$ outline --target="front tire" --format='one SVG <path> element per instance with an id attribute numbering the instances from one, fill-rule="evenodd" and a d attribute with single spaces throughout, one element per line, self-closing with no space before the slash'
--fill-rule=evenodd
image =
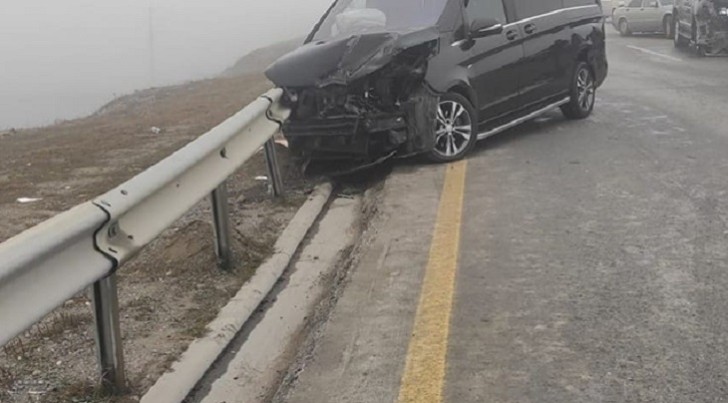
<path id="1" fill-rule="evenodd" d="M 709 52 L 707 48 L 703 45 L 695 45 L 695 54 L 698 58 L 702 58 L 706 56 Z"/>
<path id="2" fill-rule="evenodd" d="M 626 19 L 624 18 L 623 18 L 619 21 L 618 28 L 621 36 L 630 36 L 632 33 L 629 27 L 629 25 Z"/>
<path id="3" fill-rule="evenodd" d="M 561 107 L 562 112 L 567 119 L 583 119 L 589 116 L 592 112 L 595 104 L 596 92 L 596 81 L 592 69 L 586 62 L 580 61 L 576 67 L 572 79 L 572 83 L 570 91 L 570 98 L 569 102 Z"/>
<path id="4" fill-rule="evenodd" d="M 665 36 L 668 40 L 669 39 L 674 37 L 673 30 L 674 29 L 673 18 L 670 14 L 664 18 L 663 25 Z"/>
<path id="5" fill-rule="evenodd" d="M 477 141 L 477 116 L 475 109 L 467 98 L 455 93 L 446 93 L 440 97 L 436 112 L 435 126 L 433 132 L 435 139 L 434 148 L 428 153 L 428 159 L 437 163 L 445 163 L 460 160 L 473 149 Z"/>
<path id="6" fill-rule="evenodd" d="M 673 19 L 673 36 L 674 44 L 675 48 L 682 49 L 688 47 L 689 41 L 685 37 L 681 35 L 680 31 L 679 20 L 677 19 Z"/>

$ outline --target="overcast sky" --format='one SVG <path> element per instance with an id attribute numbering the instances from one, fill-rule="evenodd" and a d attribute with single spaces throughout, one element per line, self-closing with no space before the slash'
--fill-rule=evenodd
<path id="1" fill-rule="evenodd" d="M 57 119 L 86 115 L 116 96 L 154 85 L 163 85 L 213 76 L 223 70 L 249 51 L 259 47 L 306 34 L 333 0 L 0 0 L 0 128 L 19 127 L 51 123 Z M 150 60 L 151 49 L 150 42 L 154 44 L 154 67 L 152 72 Z M 150 8 L 152 32 L 150 36 Z"/>

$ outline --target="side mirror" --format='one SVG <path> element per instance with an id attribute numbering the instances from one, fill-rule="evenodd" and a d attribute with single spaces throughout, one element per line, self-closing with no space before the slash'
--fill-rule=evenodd
<path id="1" fill-rule="evenodd" d="M 498 21 L 494 19 L 490 18 L 478 18 L 473 20 L 470 28 L 470 38 L 481 38 L 502 33 L 503 31 L 503 25 Z"/>

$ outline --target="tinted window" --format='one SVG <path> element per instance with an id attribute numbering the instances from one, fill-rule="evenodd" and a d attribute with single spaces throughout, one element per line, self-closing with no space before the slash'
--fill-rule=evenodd
<path id="1" fill-rule="evenodd" d="M 531 17 L 542 14 L 548 13 L 562 8 L 562 0 L 514 0 L 518 20 Z"/>
<path id="2" fill-rule="evenodd" d="M 601 5 L 599 1 L 595 0 L 563 0 L 563 8 L 578 7 L 596 5 Z"/>
<path id="3" fill-rule="evenodd" d="M 506 14 L 502 0 L 470 0 L 467 7 L 467 11 L 469 19 L 472 20 L 476 18 L 491 18 L 503 23 L 507 22 Z"/>
<path id="4" fill-rule="evenodd" d="M 631 0 L 627 6 L 627 7 L 632 8 L 637 8 L 641 7 L 642 1 L 643 0 Z"/>

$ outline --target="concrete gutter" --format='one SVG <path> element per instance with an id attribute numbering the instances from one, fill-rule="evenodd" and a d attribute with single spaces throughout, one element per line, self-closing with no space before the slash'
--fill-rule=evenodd
<path id="1" fill-rule="evenodd" d="M 216 368 L 207 375 L 188 399 L 189 403 L 260 403 L 269 401 L 299 350 L 300 344 L 309 329 L 320 325 L 319 309 L 331 303 L 336 283 L 346 271 L 346 266 L 352 250 L 361 234 L 362 198 L 357 195 L 350 198 L 334 198 L 325 214 L 317 223 L 316 233 L 310 236 L 285 275 L 285 287 L 277 286 L 269 298 L 273 301 L 265 306 L 265 311 L 254 315 L 255 326 L 246 333 L 243 341 L 239 336 L 234 342 L 232 351 L 216 362 Z"/>
<path id="2" fill-rule="evenodd" d="M 192 342 L 185 353 L 172 366 L 171 370 L 162 375 L 147 393 L 141 398 L 141 403 L 179 403 L 183 401 L 221 354 L 269 293 L 290 263 L 293 256 L 329 200 L 332 192 L 332 185 L 327 183 L 318 186 L 294 217 L 276 242 L 273 256 L 257 269 L 255 274 L 240 290 L 220 312 L 217 317 L 207 327 L 208 331 L 207 335 Z"/>

